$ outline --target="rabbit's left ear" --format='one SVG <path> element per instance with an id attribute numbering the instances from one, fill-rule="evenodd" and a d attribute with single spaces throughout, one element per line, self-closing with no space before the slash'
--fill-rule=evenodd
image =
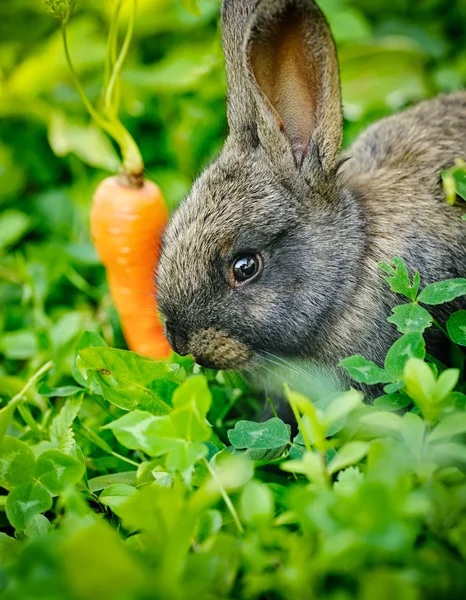
<path id="1" fill-rule="evenodd" d="M 311 160 L 316 159 L 326 172 L 335 165 L 342 141 L 342 111 L 338 65 L 334 41 L 324 16 L 313 0 L 260 0 L 250 18 L 244 42 L 245 57 L 255 90 L 259 134 L 266 149 L 277 140 L 277 129 L 287 138 L 296 166 L 300 167 L 308 155 Z"/>

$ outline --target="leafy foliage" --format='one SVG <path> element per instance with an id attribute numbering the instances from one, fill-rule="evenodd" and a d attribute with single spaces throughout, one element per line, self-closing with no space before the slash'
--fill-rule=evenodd
<path id="1" fill-rule="evenodd" d="M 37 0 L 0 4 L 0 300 L 0 561 L 0 595 L 7 600 L 26 598 L 128 600 L 202 598 L 401 598 L 464 597 L 466 546 L 466 393 L 464 375 L 465 311 L 454 312 L 446 323 L 436 323 L 430 313 L 432 307 L 466 293 L 464 279 L 422 286 L 422 273 L 409 273 L 400 257 L 381 266 L 383 276 L 402 302 L 388 319 L 401 334 L 381 366 L 356 355 L 341 363 L 356 381 L 385 390 L 371 406 L 363 403 L 363 395 L 355 389 L 314 402 L 291 389 L 283 390 L 300 424 L 296 433 L 277 417 L 263 423 L 255 422 L 260 401 L 238 375 L 199 369 L 188 356 L 155 363 L 126 351 L 119 324 L 109 298 L 103 270 L 91 245 L 87 224 L 90 198 L 98 180 L 117 168 L 118 156 L 112 142 L 87 118 L 63 60 L 58 24 Z M 226 133 L 224 101 L 225 88 L 217 25 L 218 0 L 138 0 L 134 39 L 118 91 L 126 125 L 139 143 L 149 172 L 174 209 L 200 168 L 215 154 Z M 448 0 L 414 3 L 403 0 L 324 0 L 323 5 L 338 43 L 345 108 L 345 143 L 349 143 L 368 122 L 439 90 L 455 90 L 465 85 L 466 7 Z M 62 21 L 75 8 L 68 27 L 70 52 L 93 105 L 101 107 L 101 68 L 113 2 L 45 2 Z M 424 334 L 435 327 L 451 340 L 452 362 L 447 366 L 425 352 Z M 464 197 L 464 166 L 460 161 L 443 174 L 448 202 Z M 122 6 L 122 24 L 130 7 Z"/>

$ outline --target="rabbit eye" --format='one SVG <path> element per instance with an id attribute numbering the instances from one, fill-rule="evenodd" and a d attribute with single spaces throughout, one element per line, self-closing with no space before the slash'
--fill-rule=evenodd
<path id="1" fill-rule="evenodd" d="M 237 284 L 242 284 L 251 281 L 259 276 L 262 270 L 262 257 L 258 254 L 248 254 L 236 258 L 233 264 L 233 273 L 234 279 Z"/>

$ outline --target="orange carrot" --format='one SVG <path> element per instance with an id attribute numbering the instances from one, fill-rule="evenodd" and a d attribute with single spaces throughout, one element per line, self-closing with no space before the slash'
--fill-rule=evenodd
<path id="1" fill-rule="evenodd" d="M 130 349 L 152 358 L 166 358 L 171 351 L 158 316 L 155 297 L 154 280 L 161 235 L 168 219 L 168 212 L 159 188 L 153 183 L 143 179 L 144 167 L 143 159 L 135 141 L 119 119 L 120 89 L 119 75 L 130 45 L 133 32 L 137 0 L 132 0 L 128 23 L 122 45 L 118 50 L 118 26 L 123 0 L 116 0 L 110 24 L 105 65 L 105 75 L 102 98 L 104 102 L 102 112 L 96 109 L 90 101 L 74 67 L 68 45 L 67 26 L 72 15 L 76 0 L 45 0 L 45 6 L 60 22 L 64 50 L 71 77 L 89 114 L 97 125 L 115 140 L 122 154 L 122 167 L 120 175 L 107 178 L 98 187 L 95 193 L 90 218 L 91 231 L 96 248 L 106 269 L 110 291 L 119 314 L 124 335 Z"/>
<path id="2" fill-rule="evenodd" d="M 154 358 L 162 358 L 169 355 L 170 348 L 164 336 L 163 329 L 156 310 L 154 281 L 161 236 L 168 219 L 168 212 L 162 195 L 158 187 L 150 181 L 145 180 L 141 187 L 126 187 L 120 177 L 114 176 L 105 179 L 96 190 L 90 216 L 90 225 L 94 244 L 106 269 L 109 288 L 120 318 L 124 335 L 129 347 L 140 354 Z"/>

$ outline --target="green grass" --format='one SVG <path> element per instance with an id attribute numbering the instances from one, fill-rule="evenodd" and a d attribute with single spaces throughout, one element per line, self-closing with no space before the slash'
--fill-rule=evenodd
<path id="1" fill-rule="evenodd" d="M 395 308 L 392 320 L 401 334 L 388 353 L 383 369 L 359 355 L 342 362 L 356 382 L 384 385 L 385 392 L 369 407 L 356 389 L 323 397 L 317 402 L 283 387 L 300 427 L 297 436 L 277 417 L 262 423 L 237 418 L 252 411 L 250 394 L 234 374 L 201 371 L 188 357 L 160 363 L 121 349 L 110 348 L 96 331 L 86 331 L 75 344 L 61 341 L 57 353 L 27 381 L 7 375 L 0 380 L 11 396 L 0 411 L 0 484 L 5 490 L 0 541 L 2 598 L 107 598 L 111 599 L 180 598 L 371 598 L 373 594 L 403 598 L 460 597 L 465 592 L 466 524 L 466 384 L 463 377 L 466 311 L 454 312 L 446 324 L 456 366 L 448 368 L 427 356 L 422 332 L 435 325 L 427 308 L 466 294 L 465 278 L 428 285 L 418 294 L 419 276 L 410 277 L 402 260 L 395 259 L 393 265 L 381 265 L 392 288 L 412 301 Z M 67 345 L 69 361 L 60 360 Z"/>

